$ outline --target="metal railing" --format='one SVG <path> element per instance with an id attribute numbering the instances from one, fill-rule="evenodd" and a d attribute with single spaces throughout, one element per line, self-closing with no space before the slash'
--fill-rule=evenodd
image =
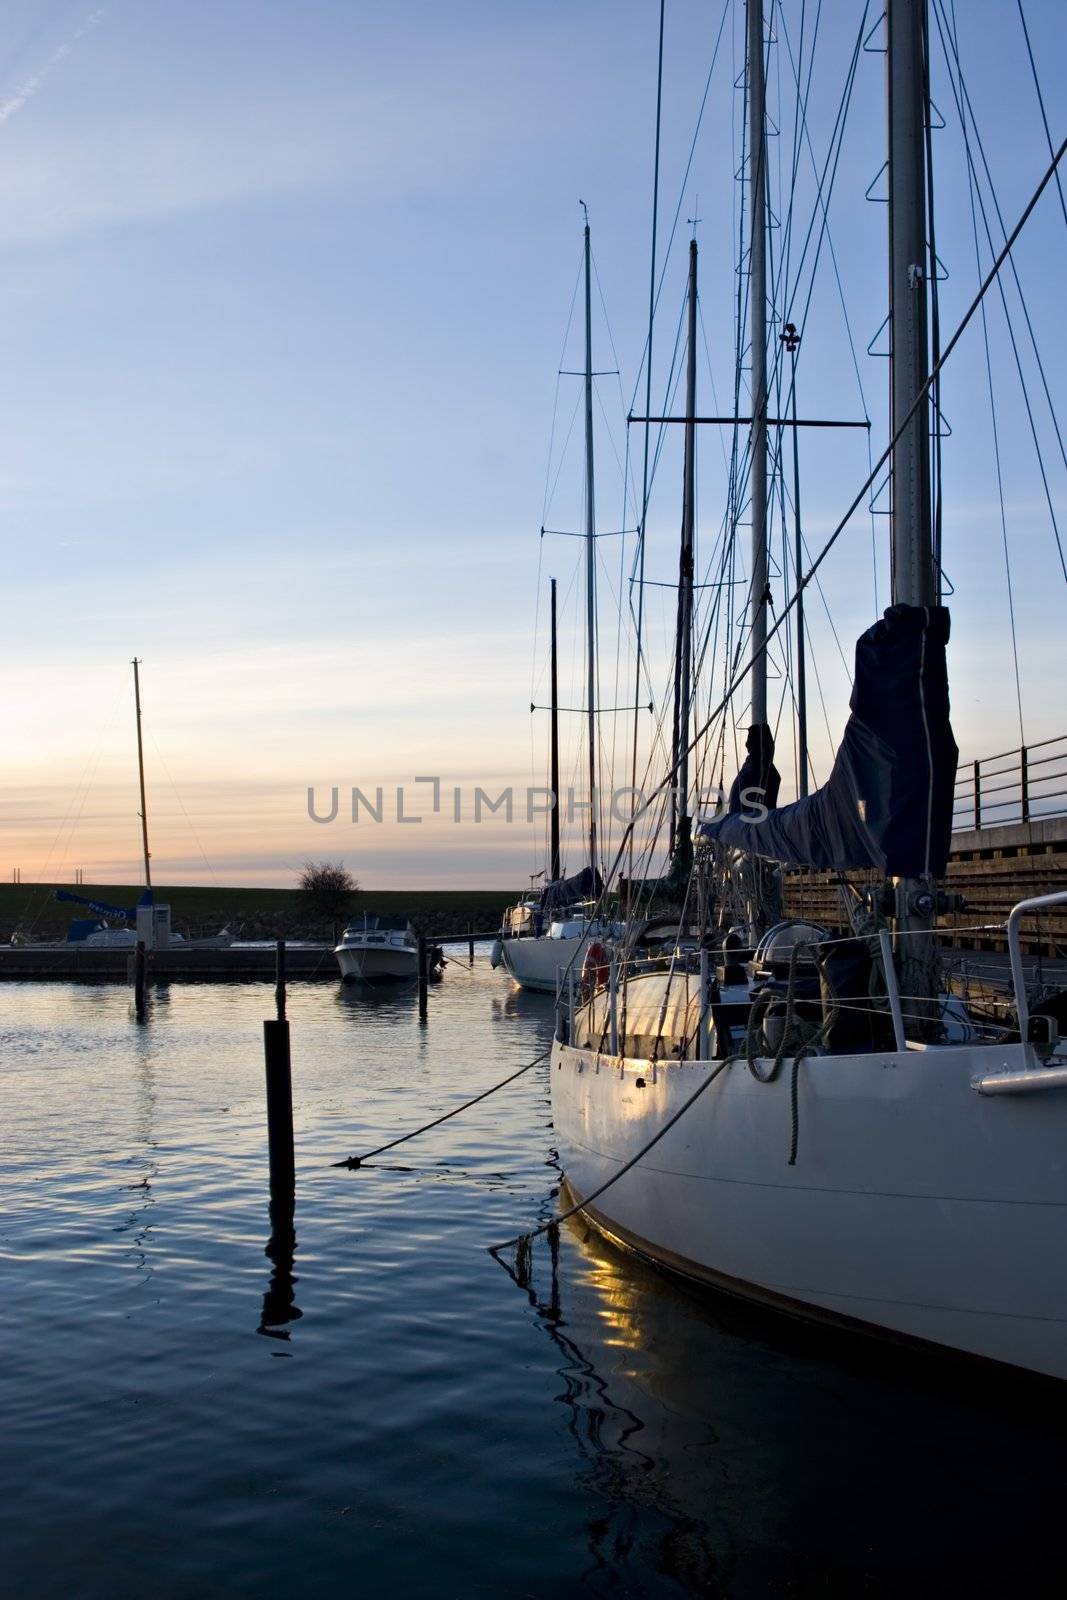
<path id="1" fill-rule="evenodd" d="M 953 832 L 1029 821 L 1067 814 L 1067 735 L 1060 736 L 960 765 L 954 793 Z"/>

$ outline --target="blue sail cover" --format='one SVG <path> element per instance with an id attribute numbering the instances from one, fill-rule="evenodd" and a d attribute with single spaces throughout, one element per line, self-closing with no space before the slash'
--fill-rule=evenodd
<path id="1" fill-rule="evenodd" d="M 851 712 L 828 782 L 814 794 L 760 817 L 748 808 L 700 824 L 700 836 L 786 865 L 828 870 L 874 869 L 890 878 L 943 874 L 948 859 L 958 750 L 950 726 L 946 649 L 950 625 L 948 609 L 893 605 L 857 642 Z"/>
<path id="2" fill-rule="evenodd" d="M 68 902 L 83 905 L 102 916 L 120 917 L 131 922 L 136 922 L 137 906 L 124 908 L 93 900 L 64 889 L 56 889 L 54 897 L 57 902 Z M 145 906 L 154 904 L 154 891 L 148 888 L 139 899 L 138 906 Z"/>

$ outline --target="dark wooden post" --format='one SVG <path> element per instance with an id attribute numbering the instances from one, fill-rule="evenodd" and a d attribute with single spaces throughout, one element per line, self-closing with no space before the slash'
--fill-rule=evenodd
<path id="1" fill-rule="evenodd" d="M 146 1006 L 146 947 L 143 940 L 138 940 L 136 945 L 134 967 L 134 1002 L 136 1019 L 141 1021 L 145 1020 Z"/>
<path id="2" fill-rule="evenodd" d="M 426 938 L 425 934 L 420 933 L 418 937 L 418 997 L 419 1017 L 421 1022 L 427 1022 L 428 1006 L 428 955 Z"/>
<path id="3" fill-rule="evenodd" d="M 276 981 L 275 994 L 277 1017 L 278 1021 L 284 1021 L 286 1017 L 286 944 L 284 939 L 279 939 L 276 944 Z"/>
<path id="4" fill-rule="evenodd" d="M 475 954 L 474 943 L 474 931 L 473 922 L 468 922 L 468 929 L 469 961 L 469 966 L 473 967 Z"/>
<path id="5" fill-rule="evenodd" d="M 289 1023 L 286 1017 L 285 956 L 285 940 L 278 940 L 276 950 L 276 1019 L 264 1021 L 264 1052 L 265 1062 L 270 1194 L 272 1207 L 281 1208 L 281 1216 L 292 1206 L 295 1190 L 295 1168 Z"/>
<path id="6" fill-rule="evenodd" d="M 1020 750 L 1020 775 L 1021 797 L 1021 819 L 1024 823 L 1030 821 L 1030 812 L 1028 782 L 1028 754 L 1027 747 L 1023 746 Z"/>
<path id="7" fill-rule="evenodd" d="M 973 792 L 974 814 L 974 826 L 977 831 L 981 826 L 981 795 L 980 772 L 980 762 L 976 759 L 973 764 Z"/>

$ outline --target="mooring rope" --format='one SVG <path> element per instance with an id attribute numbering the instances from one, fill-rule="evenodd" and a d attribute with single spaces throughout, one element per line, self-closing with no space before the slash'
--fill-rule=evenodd
<path id="1" fill-rule="evenodd" d="M 532 1230 L 487 1248 L 489 1252 L 511 1273 L 512 1269 L 501 1259 L 501 1252 L 514 1247 L 517 1252 L 513 1277 L 521 1284 L 527 1281 L 530 1259 L 530 1250 L 533 1240 L 542 1235 L 556 1236 L 560 1224 L 592 1204 L 640 1161 L 671 1129 L 731 1062 L 731 1057 L 717 1063 L 696 1090 L 643 1147 L 598 1188 L 564 1212 Z"/>
<path id="2" fill-rule="evenodd" d="M 551 1050 L 545 1050 L 509 1076 L 430 1122 L 419 1127 L 360 1156 L 351 1156 L 330 1165 L 334 1168 L 346 1168 L 356 1170 L 366 1161 L 437 1127 L 506 1086 L 548 1058 Z"/>

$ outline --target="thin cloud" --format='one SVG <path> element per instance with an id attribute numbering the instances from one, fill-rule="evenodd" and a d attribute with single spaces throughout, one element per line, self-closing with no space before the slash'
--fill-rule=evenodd
<path id="1" fill-rule="evenodd" d="M 24 81 L 8 99 L 0 103 L 0 124 L 6 122 L 20 111 L 35 96 L 58 65 L 66 59 L 79 41 L 102 20 L 106 13 L 106 8 L 97 8 L 64 43 L 60 45 L 39 69 Z"/>

